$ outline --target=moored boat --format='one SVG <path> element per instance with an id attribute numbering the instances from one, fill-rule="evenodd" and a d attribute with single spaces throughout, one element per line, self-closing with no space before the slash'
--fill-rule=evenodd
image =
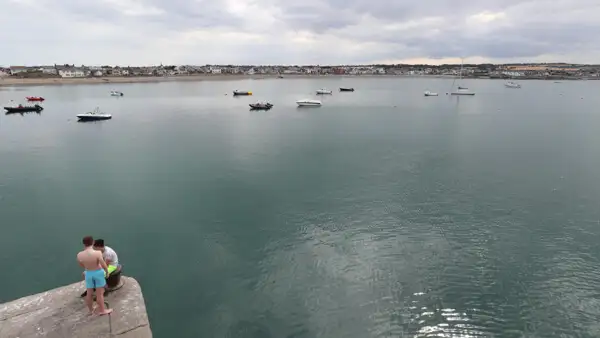
<path id="1" fill-rule="evenodd" d="M 124 94 L 122 92 L 118 91 L 111 91 L 110 94 L 112 96 L 124 96 Z"/>
<path id="2" fill-rule="evenodd" d="M 81 114 L 76 115 L 78 116 L 79 121 L 90 121 L 107 120 L 112 118 L 112 115 L 101 112 L 100 111 L 97 107 L 94 111 Z"/>
<path id="3" fill-rule="evenodd" d="M 431 92 L 427 90 L 427 91 L 424 92 L 424 96 L 438 96 L 438 93 L 432 92 Z"/>
<path id="4" fill-rule="evenodd" d="M 323 88 L 318 90 L 317 89 L 316 94 L 323 95 L 328 95 L 332 94 L 332 91 L 331 90 L 323 89 Z"/>
<path id="5" fill-rule="evenodd" d="M 475 95 L 475 93 L 470 91 L 466 89 L 459 89 L 459 90 L 452 92 L 451 95 L 460 96 L 471 96 Z"/>
<path id="6" fill-rule="evenodd" d="M 318 100 L 308 99 L 297 100 L 296 102 L 299 107 L 317 107 L 322 105 L 321 101 Z"/>
<path id="7" fill-rule="evenodd" d="M 29 96 L 25 98 L 29 101 L 37 101 L 41 102 L 45 100 L 43 97 L 35 96 Z"/>
<path id="8" fill-rule="evenodd" d="M 37 104 L 36 104 L 32 106 L 24 106 L 20 104 L 18 106 L 6 107 L 3 108 L 5 109 L 7 114 L 12 113 L 35 112 L 41 112 L 43 109 L 43 107 Z"/>
<path id="9" fill-rule="evenodd" d="M 469 91 L 467 87 L 462 87 L 458 85 L 456 90 L 451 92 L 450 95 L 461 96 L 471 96 L 475 95 L 475 93 L 471 91 Z M 462 80 L 463 70 L 463 63 L 461 59 L 461 64 L 459 80 L 460 81 Z M 452 87 L 454 88 L 454 80 L 453 83 Z"/>
<path id="10" fill-rule="evenodd" d="M 505 83 L 505 87 L 510 88 L 521 88 L 521 85 L 517 83 L 512 81 L 509 81 Z"/>
<path id="11" fill-rule="evenodd" d="M 252 110 L 268 110 L 272 108 L 273 106 L 273 104 L 266 102 L 264 102 L 260 101 L 249 105 L 250 106 Z"/>
<path id="12" fill-rule="evenodd" d="M 342 92 L 353 92 L 354 90 L 354 88 L 351 88 L 341 87 L 338 89 Z"/>
<path id="13" fill-rule="evenodd" d="M 233 93 L 234 96 L 248 96 L 252 95 L 252 92 L 250 91 L 244 91 L 234 90 Z"/>

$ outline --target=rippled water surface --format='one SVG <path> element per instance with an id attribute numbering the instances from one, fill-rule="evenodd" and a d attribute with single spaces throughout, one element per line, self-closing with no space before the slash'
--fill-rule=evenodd
<path id="1" fill-rule="evenodd" d="M 102 236 L 118 253 L 128 275 L 136 277 L 142 284 L 154 335 L 164 337 L 600 337 L 600 209 L 600 82 L 523 82 L 523 89 L 505 89 L 500 81 L 469 80 L 463 83 L 478 94 L 473 97 L 447 97 L 452 80 L 416 79 L 331 78 L 142 84 L 0 88 L 0 103 L 34 94 L 48 97 L 42 114 L 0 115 L 0 271 L 4 272 L 0 289 L 0 302 L 77 281 L 81 275 L 74 258 L 82 235 Z M 355 86 L 355 93 L 333 93 L 319 109 L 297 109 L 294 100 L 313 97 L 314 89 Z M 74 116 L 98 106 L 115 117 L 101 123 L 76 123 Z M 247 104 L 259 99 L 270 99 L 276 106 L 269 112 L 248 112 Z M 231 97 L 232 89 L 253 90 L 254 97 Z M 422 90 L 440 91 L 440 97 L 424 98 Z M 124 98 L 108 97 L 110 89 L 124 91 Z"/>

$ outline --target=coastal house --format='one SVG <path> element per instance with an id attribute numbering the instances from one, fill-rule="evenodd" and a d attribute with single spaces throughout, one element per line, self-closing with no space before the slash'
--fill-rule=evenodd
<path id="1" fill-rule="evenodd" d="M 10 66 L 10 73 L 11 75 L 15 75 L 21 73 L 27 72 L 28 70 L 28 68 L 24 66 Z"/>
<path id="2" fill-rule="evenodd" d="M 92 76 L 97 77 L 102 77 L 103 75 L 103 74 L 102 70 L 92 70 L 91 73 Z"/>
<path id="3" fill-rule="evenodd" d="M 0 68 L 0 77 L 5 77 L 10 75 L 10 69 L 6 68 Z"/>
<path id="4" fill-rule="evenodd" d="M 62 67 L 58 69 L 58 75 L 62 77 L 63 78 L 78 78 L 85 77 L 88 75 L 88 71 L 86 69 L 78 67 Z"/>
<path id="5" fill-rule="evenodd" d="M 38 70 L 45 74 L 57 75 L 57 70 L 55 66 L 41 66 Z"/>
<path id="6" fill-rule="evenodd" d="M 219 67 L 210 67 L 210 72 L 213 74 L 222 74 L 222 69 Z"/>

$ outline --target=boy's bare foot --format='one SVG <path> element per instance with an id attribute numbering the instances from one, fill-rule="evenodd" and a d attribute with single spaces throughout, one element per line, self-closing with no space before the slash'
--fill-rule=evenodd
<path id="1" fill-rule="evenodd" d="M 113 309 L 106 309 L 102 312 L 97 313 L 101 316 L 103 315 L 107 315 L 111 313 L 112 313 Z"/>

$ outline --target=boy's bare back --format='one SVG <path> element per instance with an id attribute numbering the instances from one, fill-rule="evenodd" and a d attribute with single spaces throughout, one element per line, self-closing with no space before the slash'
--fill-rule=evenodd
<path id="1" fill-rule="evenodd" d="M 97 270 L 101 268 L 102 253 L 91 248 L 90 249 L 86 249 L 82 251 L 77 254 L 77 259 L 85 269 L 90 271 Z"/>

